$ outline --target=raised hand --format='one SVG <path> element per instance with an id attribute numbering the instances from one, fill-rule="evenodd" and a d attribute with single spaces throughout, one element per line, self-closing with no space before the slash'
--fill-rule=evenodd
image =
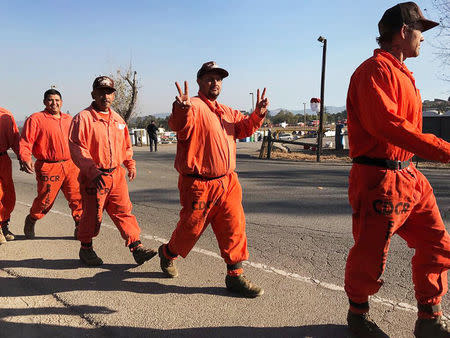
<path id="1" fill-rule="evenodd" d="M 260 91 L 261 90 L 257 89 L 257 98 L 255 110 L 258 115 L 265 115 L 267 111 L 267 107 L 269 106 L 269 102 L 268 98 L 265 98 L 266 88 L 264 88 L 262 94 L 260 98 Z"/>
<path id="2" fill-rule="evenodd" d="M 187 81 L 184 81 L 184 94 L 178 82 L 175 82 L 179 95 L 177 96 L 176 97 L 174 103 L 173 102 L 174 107 L 184 110 L 188 111 L 191 105 L 191 104 L 188 91 L 188 85 Z"/>

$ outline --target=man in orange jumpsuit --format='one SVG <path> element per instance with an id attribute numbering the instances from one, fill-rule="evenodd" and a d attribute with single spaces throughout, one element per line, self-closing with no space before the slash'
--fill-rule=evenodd
<path id="1" fill-rule="evenodd" d="M 156 250 L 145 249 L 140 241 L 140 230 L 135 216 L 131 214 L 132 207 L 125 178 L 125 169 L 120 165 L 124 164 L 128 171 L 129 180 L 132 181 L 136 175 L 135 162 L 132 157 L 133 153 L 127 125 L 121 117 L 110 108 L 115 96 L 114 82 L 110 77 L 102 76 L 95 79 L 91 95 L 94 100 L 91 105 L 74 117 L 69 134 L 70 149 L 73 160 L 80 169 L 80 187 L 83 200 L 83 214 L 80 221 L 78 235 L 81 245 L 79 254 L 81 261 L 90 266 L 97 266 L 103 263 L 93 249 L 92 240 L 99 232 L 104 208 L 119 230 L 122 237 L 132 253 L 136 263 L 141 264 L 156 255 Z"/>
<path id="2" fill-rule="evenodd" d="M 244 138 L 253 134 L 261 125 L 267 112 L 268 100 L 265 96 L 265 88 L 260 99 L 258 89 L 256 109 L 251 115 L 245 116 L 239 112 L 217 102 L 222 86 L 222 79 L 228 76 L 228 72 L 211 61 L 204 64 L 197 74 L 197 82 L 199 86 L 198 96 L 189 99 L 187 82 L 182 93 L 180 86 L 176 83 L 180 95 L 176 97 L 169 121 L 170 128 L 177 132 L 177 150 L 175 166 L 180 175 L 178 184 L 181 204 L 180 219 L 169 243 L 161 246 L 159 252 L 161 268 L 168 277 L 177 277 L 178 273 L 174 260 L 179 255 L 186 257 L 210 222 L 217 239 L 222 256 L 227 265 L 226 285 L 229 290 L 247 297 L 256 297 L 263 294 L 263 289 L 252 283 L 243 275 L 242 262 L 248 259 L 247 240 L 245 230 L 245 218 L 242 203 L 242 190 L 235 172 L 236 162 L 236 139 Z"/>
<path id="3" fill-rule="evenodd" d="M 0 244 L 6 243 L 6 241 L 11 241 L 15 238 L 13 234 L 9 229 L 10 216 L 14 208 L 16 199 L 15 191 L 12 176 L 12 165 L 11 160 L 7 153 L 8 148 L 12 148 L 19 160 L 19 132 L 13 116 L 8 110 L 0 107 L 0 189 Z"/>
<path id="4" fill-rule="evenodd" d="M 350 330 L 360 337 L 385 337 L 385 333 L 369 318 L 369 296 L 375 294 L 384 283 L 380 278 L 384 270 L 391 237 L 395 233 L 401 236 L 415 252 L 412 262 L 413 279 L 418 307 L 418 317 L 414 332 L 417 337 L 450 337 L 450 333 L 441 319 L 441 297 L 447 292 L 447 270 L 450 266 L 450 238 L 439 212 L 433 191 L 428 181 L 410 160 L 414 154 L 427 159 L 446 163 L 450 161 L 450 144 L 432 134 L 422 134 L 422 104 L 420 94 L 412 74 L 404 64 L 404 59 L 418 56 L 420 45 L 423 40 L 422 33 L 438 24 L 425 19 L 418 6 L 412 2 L 399 4 L 387 10 L 378 24 L 380 36 L 377 40 L 381 48 L 374 51 L 374 55 L 359 66 L 351 78 L 347 100 L 348 126 L 350 153 L 354 163 L 349 176 L 349 198 L 353 211 L 353 234 L 355 242 L 349 253 L 345 273 L 345 288 L 350 304 L 347 320 Z"/>
<path id="5" fill-rule="evenodd" d="M 44 94 L 43 102 L 45 106 L 44 110 L 33 114 L 27 119 L 21 133 L 20 144 L 20 155 L 24 169 L 28 174 L 35 172 L 37 183 L 37 196 L 34 200 L 29 215 L 25 218 L 24 232 L 26 238 L 31 239 L 35 237 L 35 222 L 44 217 L 51 209 L 60 190 L 62 191 L 69 204 L 75 224 L 75 238 L 78 224 L 82 213 L 81 197 L 78 180 L 79 171 L 71 159 L 68 141 L 68 133 L 72 118 L 69 114 L 61 113 L 61 107 L 63 102 L 60 92 L 54 89 L 49 89 Z M 36 163 L 32 162 L 31 154 L 36 158 Z"/>

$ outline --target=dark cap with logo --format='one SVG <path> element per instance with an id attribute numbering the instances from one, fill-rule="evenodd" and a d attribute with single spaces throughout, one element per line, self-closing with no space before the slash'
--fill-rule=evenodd
<path id="1" fill-rule="evenodd" d="M 114 88 L 114 82 L 110 77 L 104 76 L 100 76 L 96 78 L 93 83 L 93 88 L 94 90 L 98 88 L 108 88 L 113 90 L 113 91 L 117 90 Z"/>
<path id="2" fill-rule="evenodd" d="M 203 76 L 203 75 L 207 73 L 214 72 L 219 73 L 222 78 L 222 79 L 228 76 L 230 74 L 224 69 L 219 67 L 214 61 L 212 61 L 204 63 L 197 73 L 197 78 L 199 78 Z"/>
<path id="3" fill-rule="evenodd" d="M 386 10 L 378 25 L 380 35 L 384 35 L 387 33 L 391 33 L 400 30 L 403 24 L 410 25 L 416 23 L 421 23 L 420 30 L 423 32 L 432 28 L 438 25 L 438 23 L 427 19 L 423 16 L 422 12 L 416 3 L 412 2 L 403 2 L 405 3 L 400 3 Z"/>

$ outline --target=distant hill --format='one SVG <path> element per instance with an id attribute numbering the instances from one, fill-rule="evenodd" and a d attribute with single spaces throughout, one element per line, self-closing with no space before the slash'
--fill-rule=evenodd
<path id="1" fill-rule="evenodd" d="M 343 111 L 347 108 L 344 106 L 325 106 L 327 114 L 328 113 L 335 114 Z M 295 115 L 299 114 L 303 114 L 305 112 L 302 110 L 291 110 L 283 108 L 277 108 L 279 109 L 269 110 L 271 115 L 273 116 L 277 114 L 282 110 L 286 110 L 291 112 Z M 309 114 L 316 114 L 310 109 L 306 109 L 306 113 Z"/>

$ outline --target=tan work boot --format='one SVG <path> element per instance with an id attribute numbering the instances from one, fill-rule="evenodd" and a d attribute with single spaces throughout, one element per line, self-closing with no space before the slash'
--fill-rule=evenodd
<path id="1" fill-rule="evenodd" d="M 8 223 L 5 223 L 2 228 L 4 237 L 8 241 L 13 241 L 15 239 L 15 235 L 10 231 L 8 227 Z"/>
<path id="2" fill-rule="evenodd" d="M 415 328 L 414 333 L 415 337 L 420 338 L 429 338 L 427 337 L 439 338 L 450 337 L 450 330 L 446 323 L 442 321 L 441 315 L 436 318 L 431 319 L 425 318 L 418 318 L 415 324 Z"/>
<path id="3" fill-rule="evenodd" d="M 389 338 L 389 336 L 382 331 L 377 325 L 370 317 L 368 312 L 361 314 L 354 313 L 349 310 L 347 317 L 347 321 L 349 330 L 357 337 L 372 338 Z"/>
<path id="4" fill-rule="evenodd" d="M 227 274 L 225 279 L 226 287 L 230 291 L 241 295 L 247 298 L 254 298 L 263 295 L 264 291 L 261 287 L 251 282 L 242 274 L 238 276 L 231 276 Z"/>
<path id="5" fill-rule="evenodd" d="M 10 230 L 9 232 L 8 226 L 4 226 L 3 229 L 3 234 L 5 237 L 7 241 L 12 241 L 16 238 L 12 232 Z"/>
<path id="6" fill-rule="evenodd" d="M 174 278 L 178 277 L 178 272 L 177 268 L 175 264 L 175 260 L 173 259 L 166 258 L 164 254 L 163 249 L 164 245 L 161 245 L 158 250 L 158 254 L 160 258 L 160 265 L 161 269 L 165 274 L 167 277 Z"/>
<path id="7" fill-rule="evenodd" d="M 154 257 L 157 253 L 155 250 L 151 249 L 146 249 L 141 245 L 137 247 L 132 251 L 132 253 L 134 258 L 137 264 L 140 265 Z"/>
<path id="8" fill-rule="evenodd" d="M 6 243 L 7 243 L 7 241 L 3 233 L 3 230 L 1 226 L 0 228 L 0 245 Z"/>
<path id="9" fill-rule="evenodd" d="M 101 258 L 97 256 L 95 252 L 92 247 L 88 248 L 80 248 L 79 254 L 80 260 L 84 263 L 89 266 L 99 266 L 103 264 L 103 262 Z"/>
<path id="10" fill-rule="evenodd" d="M 26 237 L 27 239 L 31 239 L 35 238 L 35 229 L 34 231 L 36 220 L 34 219 L 29 215 L 28 214 L 25 220 L 24 229 L 25 238 Z"/>

